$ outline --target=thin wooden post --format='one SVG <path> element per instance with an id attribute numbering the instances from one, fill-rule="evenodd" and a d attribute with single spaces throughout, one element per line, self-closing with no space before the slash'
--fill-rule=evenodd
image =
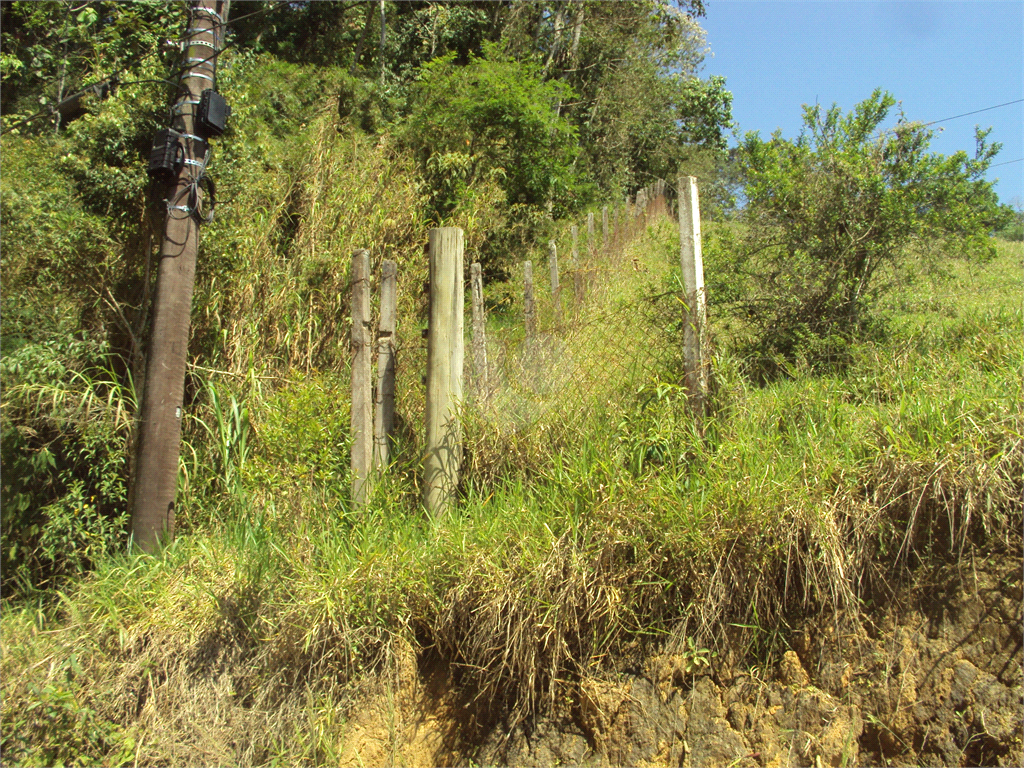
<path id="1" fill-rule="evenodd" d="M 373 467 L 378 473 L 388 466 L 394 422 L 395 382 L 395 352 L 397 263 L 392 260 L 383 260 L 381 271 L 380 300 L 380 315 L 378 335 L 378 372 L 375 402 Z"/>
<path id="2" fill-rule="evenodd" d="M 687 310 L 684 328 L 684 358 L 686 387 L 694 412 L 701 416 L 704 411 L 707 392 L 706 362 L 704 358 L 704 339 L 706 320 L 706 297 L 703 271 L 699 199 L 696 177 L 682 175 L 679 180 L 679 217 L 681 265 Z"/>
<path id="3" fill-rule="evenodd" d="M 609 246 L 609 223 L 608 210 L 607 206 L 602 206 L 602 246 L 605 251 L 607 251 Z"/>
<path id="4" fill-rule="evenodd" d="M 472 322 L 472 334 L 474 377 L 476 393 L 478 398 L 484 398 L 488 391 L 488 371 L 486 337 L 486 320 L 484 312 L 482 278 L 481 264 L 474 262 L 471 266 Z"/>
<path id="5" fill-rule="evenodd" d="M 459 413 L 463 392 L 462 386 L 464 351 L 463 330 L 464 297 L 463 276 L 463 232 L 459 227 L 432 228 L 429 233 L 430 299 L 427 362 L 426 421 L 426 452 L 423 464 L 424 502 L 430 514 L 439 514 L 450 508 L 457 485 L 462 455 L 462 438 Z"/>
<path id="6" fill-rule="evenodd" d="M 582 278 L 580 272 L 578 242 L 578 228 L 575 224 L 570 227 L 572 242 L 571 259 L 570 266 L 573 276 L 573 289 L 574 309 L 578 313 L 583 303 Z"/>
<path id="7" fill-rule="evenodd" d="M 587 227 L 588 234 L 586 267 L 580 277 L 582 291 L 592 287 L 593 269 L 597 250 L 595 232 L 595 216 L 593 212 L 588 212 Z"/>
<path id="8" fill-rule="evenodd" d="M 351 341 L 352 360 L 351 375 L 351 497 L 353 505 L 357 507 L 364 506 L 372 490 L 371 467 L 373 436 L 371 381 L 371 357 L 372 335 L 370 324 L 370 280 L 369 251 L 360 249 L 354 252 L 352 258 L 351 281 L 351 314 L 352 318 Z"/>
<path id="9" fill-rule="evenodd" d="M 549 242 L 549 268 L 554 322 L 559 325 L 561 318 L 560 299 L 559 270 L 558 265 L 557 246 L 554 240 Z"/>
<path id="10" fill-rule="evenodd" d="M 622 239 L 619 223 L 619 206 L 616 204 L 613 209 L 612 238 L 613 247 L 620 247 Z"/>
<path id="11" fill-rule="evenodd" d="M 528 343 L 535 336 L 536 330 L 536 322 L 532 262 L 528 260 L 523 264 L 524 272 L 524 311 L 525 333 Z"/>

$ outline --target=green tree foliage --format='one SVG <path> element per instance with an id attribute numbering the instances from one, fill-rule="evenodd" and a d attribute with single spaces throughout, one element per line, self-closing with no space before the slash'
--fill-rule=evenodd
<path id="1" fill-rule="evenodd" d="M 818 106 L 805 106 L 804 130 L 795 141 L 784 140 L 778 132 L 767 141 L 748 133 L 743 143 L 741 164 L 746 183 L 746 234 L 735 247 L 737 273 L 749 275 L 751 289 L 738 304 L 754 331 L 756 354 L 792 359 L 802 355 L 814 363 L 843 362 L 848 344 L 868 332 L 877 318 L 870 311 L 877 296 L 911 267 L 912 257 L 927 257 L 939 252 L 966 258 L 985 258 L 994 252 L 989 233 L 1006 223 L 1010 210 L 999 204 L 991 184 L 982 177 L 1001 145 L 986 143 L 987 131 L 978 130 L 975 158 L 961 152 L 948 156 L 928 152 L 931 130 L 902 119 L 892 130 L 879 130 L 896 101 L 889 93 L 878 90 L 846 115 L 835 105 L 824 111 Z"/>
<path id="2" fill-rule="evenodd" d="M 1018 207 L 1014 210 L 1012 220 L 1001 229 L 997 231 L 996 235 L 1003 239 L 1011 241 L 1020 241 L 1024 240 L 1024 212 L 1017 203 Z"/>
<path id="3" fill-rule="evenodd" d="M 114 74 L 123 82 L 130 83 L 140 78 L 166 77 L 167 68 L 174 63 L 175 48 L 165 45 L 170 30 L 180 29 L 186 17 L 184 4 L 170 4 L 157 0 L 139 0 L 129 3 L 108 0 L 78 4 L 48 0 L 44 2 L 5 2 L 0 5 L 0 40 L 3 46 L 0 61 L 4 87 L 0 93 L 0 106 L 8 124 L 41 111 L 45 114 L 63 98 L 90 84 Z M 55 125 L 54 117 L 40 125 L 34 123 L 28 130 Z"/>
<path id="4" fill-rule="evenodd" d="M 539 66 L 514 61 L 472 57 L 466 66 L 457 66 L 453 53 L 425 65 L 412 92 L 412 109 L 400 132 L 403 143 L 414 151 L 431 201 L 432 215 L 442 221 L 482 194 L 506 224 L 519 223 L 515 236 L 509 231 L 491 233 L 483 256 L 492 263 L 496 252 L 508 251 L 509 237 L 525 238 L 535 235 L 529 211 L 541 212 L 550 201 L 556 216 L 575 209 L 592 196 L 592 190 L 576 167 L 579 156 L 576 129 L 557 113 L 557 103 L 571 95 L 567 86 L 558 82 L 541 82 Z M 496 57 L 496 51 L 487 48 L 487 53 Z M 486 194 L 489 189 L 500 194 Z"/>
<path id="5" fill-rule="evenodd" d="M 557 115 L 556 104 L 571 93 L 562 83 L 540 81 L 538 67 L 515 62 L 473 58 L 467 66 L 455 66 L 451 54 L 423 67 L 413 97 L 413 106 L 401 135 L 419 159 L 437 214 L 442 217 L 453 209 L 462 190 L 485 178 L 497 178 L 509 203 L 541 206 L 551 199 L 560 209 L 573 207 L 573 199 L 579 197 L 573 166 L 578 156 L 576 133 L 572 125 Z"/>
<path id="6" fill-rule="evenodd" d="M 702 80 L 697 77 L 706 50 L 703 32 L 694 19 L 704 14 L 702 3 L 674 3 L 645 0 L 611 3 L 570 1 L 518 6 L 504 33 L 503 42 L 517 57 L 542 61 L 544 77 L 570 84 L 576 97 L 560 105 L 560 111 L 577 126 L 590 173 L 603 188 L 630 191 L 659 178 L 672 178 L 696 148 L 725 149 L 724 131 L 731 123 L 731 97 L 722 78 Z"/>

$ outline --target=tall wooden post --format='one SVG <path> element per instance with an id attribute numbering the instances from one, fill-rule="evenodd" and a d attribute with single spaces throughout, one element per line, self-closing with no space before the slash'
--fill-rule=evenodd
<path id="1" fill-rule="evenodd" d="M 535 336 L 536 330 L 536 315 L 535 310 L 533 277 L 532 262 L 528 260 L 524 262 L 524 313 L 525 333 L 528 343 Z"/>
<path id="2" fill-rule="evenodd" d="M 149 350 L 137 431 L 137 450 L 130 494 L 131 528 L 134 545 L 149 553 L 173 537 L 175 528 L 175 503 L 180 447 L 182 409 L 195 270 L 199 238 L 199 213 L 190 209 L 189 188 L 196 182 L 200 171 L 205 168 L 204 157 L 199 154 L 204 143 L 196 140 L 194 117 L 203 90 L 214 87 L 216 54 L 222 41 L 230 3 L 220 0 L 203 0 L 192 4 L 184 54 L 190 65 L 181 77 L 180 97 L 174 107 L 172 127 L 184 136 L 181 143 L 185 160 L 177 177 L 166 193 L 169 204 L 158 264 Z"/>
<path id="3" fill-rule="evenodd" d="M 622 242 L 619 221 L 619 206 L 616 204 L 613 209 L 612 238 L 613 248 L 621 246 Z"/>
<path id="4" fill-rule="evenodd" d="M 684 361 L 687 392 L 694 410 L 699 416 L 704 412 L 707 390 L 706 362 L 703 358 L 706 317 L 706 297 L 703 270 L 699 203 L 697 179 L 691 176 L 679 178 L 679 220 L 681 265 L 687 310 L 684 328 Z"/>
<path id="5" fill-rule="evenodd" d="M 577 313 L 580 311 L 583 301 L 583 291 L 582 276 L 580 269 L 578 243 L 578 227 L 572 224 L 571 229 L 572 247 L 570 264 L 573 277 L 574 308 Z"/>
<path id="6" fill-rule="evenodd" d="M 554 240 L 549 242 L 549 270 L 554 320 L 556 324 L 560 324 L 561 317 L 560 300 L 559 270 L 558 265 L 557 246 Z"/>
<path id="7" fill-rule="evenodd" d="M 484 309 L 481 265 L 474 262 L 471 266 L 472 321 L 473 362 L 476 394 L 479 399 L 486 397 L 488 390 L 488 371 L 486 337 L 486 320 Z"/>
<path id="8" fill-rule="evenodd" d="M 602 246 L 605 251 L 607 251 L 609 244 L 609 223 L 608 210 L 607 206 L 602 206 Z"/>
<path id="9" fill-rule="evenodd" d="M 378 370 L 375 402 L 373 463 L 375 470 L 379 472 L 388 466 L 394 422 L 395 384 L 395 344 L 397 289 L 397 263 L 391 260 L 383 260 L 381 271 L 380 298 L 380 314 L 378 336 Z"/>
<path id="10" fill-rule="evenodd" d="M 430 300 L 427 359 L 426 426 L 426 452 L 423 463 L 424 502 L 430 514 L 439 514 L 450 508 L 457 485 L 462 456 L 462 437 L 459 412 L 463 397 L 464 324 L 463 230 L 453 227 L 431 229 L 429 234 Z"/>
<path id="11" fill-rule="evenodd" d="M 351 498 L 354 507 L 363 507 L 372 492 L 371 467 L 373 444 L 372 396 L 371 388 L 372 338 L 370 307 L 370 277 L 369 250 L 357 250 L 352 257 L 351 280 L 351 315 L 352 319 L 351 338 L 352 363 L 351 370 Z"/>

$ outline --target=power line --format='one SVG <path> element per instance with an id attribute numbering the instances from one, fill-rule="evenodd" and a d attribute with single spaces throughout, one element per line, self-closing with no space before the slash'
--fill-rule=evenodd
<path id="1" fill-rule="evenodd" d="M 1019 103 L 1024 102 L 1024 99 L 1019 99 L 1013 101 L 1007 102 L 989 107 L 950 117 L 925 123 L 923 125 L 928 126 L 979 113 L 988 111 L 1007 106 Z"/>
<path id="2" fill-rule="evenodd" d="M 992 168 L 1000 166 L 1024 161 L 1024 158 L 1019 158 L 1015 160 L 1006 161 L 999 163 L 988 166 Z"/>

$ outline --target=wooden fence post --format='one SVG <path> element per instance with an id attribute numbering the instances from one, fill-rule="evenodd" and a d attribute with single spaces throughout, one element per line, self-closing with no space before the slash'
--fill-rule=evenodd
<path id="1" fill-rule="evenodd" d="M 371 379 L 371 357 L 372 335 L 370 327 L 370 280 L 369 251 L 360 249 L 354 252 L 352 258 L 351 281 L 351 314 L 352 318 L 351 341 L 352 360 L 351 375 L 351 498 L 354 506 L 363 508 L 372 490 L 371 467 L 373 435 Z"/>
<path id="2" fill-rule="evenodd" d="M 471 266 L 472 322 L 473 359 L 475 379 L 475 389 L 478 398 L 485 398 L 488 391 L 488 371 L 486 337 L 486 320 L 484 312 L 481 265 L 474 262 Z"/>
<path id="3" fill-rule="evenodd" d="M 622 239 L 619 222 L 619 206 L 616 204 L 613 209 L 612 238 L 613 247 L 620 247 L 622 243 Z"/>
<path id="4" fill-rule="evenodd" d="M 560 297 L 559 273 L 557 251 L 557 246 L 554 240 L 549 242 L 549 269 L 554 321 L 556 325 L 560 324 L 561 318 Z"/>
<path id="5" fill-rule="evenodd" d="M 707 377 L 704 344 L 706 317 L 706 297 L 703 271 L 700 216 L 697 178 L 690 176 L 679 176 L 679 219 L 681 264 L 687 311 L 684 329 L 684 358 L 686 387 L 694 412 L 703 416 L 707 392 Z"/>
<path id="6" fill-rule="evenodd" d="M 570 229 L 572 241 L 571 259 L 570 266 L 573 277 L 573 289 L 574 309 L 578 313 L 583 303 L 582 278 L 580 272 L 578 242 L 578 229 L 577 225 L 572 225 Z"/>
<path id="7" fill-rule="evenodd" d="M 607 206 L 602 206 L 602 246 L 605 251 L 607 251 L 609 246 L 609 223 L 608 210 Z"/>
<path id="8" fill-rule="evenodd" d="M 383 260 L 381 271 L 380 300 L 380 314 L 378 336 L 378 356 L 377 383 L 375 403 L 373 464 L 378 473 L 387 467 L 389 461 L 394 422 L 395 384 L 395 370 L 396 366 L 395 349 L 397 274 L 397 263 L 392 260 Z"/>
<path id="9" fill-rule="evenodd" d="M 463 324 L 464 302 L 463 259 L 463 232 L 459 227 L 432 228 L 429 233 L 430 299 L 427 362 L 426 421 L 426 453 L 423 464 L 425 505 L 431 514 L 441 514 L 450 507 L 457 484 L 462 455 L 462 438 L 459 414 L 463 393 L 462 381 L 464 354 Z"/>
<path id="10" fill-rule="evenodd" d="M 524 262 L 524 311 L 525 331 L 527 343 L 532 340 L 536 331 L 536 322 L 532 262 L 528 260 Z"/>

